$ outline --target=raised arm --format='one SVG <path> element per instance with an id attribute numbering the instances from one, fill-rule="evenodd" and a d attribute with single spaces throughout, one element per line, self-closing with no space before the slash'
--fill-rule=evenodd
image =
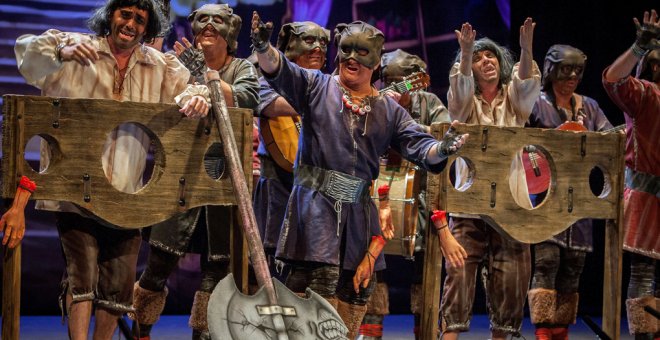
<path id="1" fill-rule="evenodd" d="M 253 13 L 251 27 L 251 38 L 254 50 L 256 53 L 259 65 L 263 72 L 270 74 L 276 73 L 280 66 L 280 56 L 276 49 L 271 45 L 270 40 L 273 29 L 273 24 L 270 22 L 264 24 L 255 10 Z"/>
<path id="2" fill-rule="evenodd" d="M 518 72 L 519 78 L 522 80 L 527 79 L 531 77 L 533 72 L 533 53 L 532 49 L 533 41 L 533 34 L 536 23 L 533 22 L 531 18 L 528 17 L 520 28 L 520 35 L 519 37 L 521 49 L 520 62 Z"/>
<path id="3" fill-rule="evenodd" d="M 472 76 L 471 68 L 472 64 L 473 51 L 476 34 L 476 30 L 473 30 L 471 25 L 468 23 L 464 23 L 461 28 L 461 30 L 455 30 L 455 33 L 460 46 L 461 51 L 459 69 L 462 74 L 466 76 Z"/>
<path id="4" fill-rule="evenodd" d="M 617 58 L 611 66 L 607 70 L 604 76 L 606 81 L 614 82 L 629 76 L 641 57 L 650 49 L 660 48 L 660 44 L 658 40 L 660 36 L 660 21 L 657 13 L 654 9 L 650 13 L 645 10 L 641 26 L 637 18 L 632 18 L 637 30 L 637 37 L 633 45 Z"/>

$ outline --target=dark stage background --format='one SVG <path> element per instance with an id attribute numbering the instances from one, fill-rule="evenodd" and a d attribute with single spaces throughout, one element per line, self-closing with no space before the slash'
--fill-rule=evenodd
<path id="1" fill-rule="evenodd" d="M 600 81 L 603 69 L 632 44 L 634 37 L 633 17 L 641 17 L 644 11 L 658 5 L 657 1 L 648 0 L 621 2 L 606 6 L 600 1 L 572 1 L 474 0 L 452 1 L 426 0 L 394 1 L 336 0 L 327 7 L 327 26 L 332 29 L 338 23 L 360 19 L 374 24 L 386 34 L 388 51 L 398 48 L 423 56 L 428 64 L 432 82 L 430 90 L 435 93 L 445 102 L 448 83 L 448 73 L 458 48 L 453 31 L 468 20 L 478 32 L 478 38 L 485 36 L 511 48 L 515 55 L 519 57 L 518 28 L 528 15 L 537 23 L 534 40 L 534 57 L 541 68 L 547 47 L 557 43 L 569 44 L 582 49 L 588 56 L 585 77 L 577 92 L 595 98 L 614 126 L 623 123 L 623 115 L 607 98 Z M 50 0 L 0 0 L 0 94 L 38 94 L 39 91 L 25 84 L 16 69 L 13 47 L 16 37 L 25 33 L 39 34 L 49 28 L 84 31 L 84 21 L 99 2 L 94 0 L 62 1 Z M 59 314 L 57 301 L 58 283 L 62 277 L 63 263 L 59 244 L 51 213 L 34 211 L 31 203 L 27 213 L 28 223 L 23 249 L 21 315 Z M 595 230 L 595 252 L 589 255 L 581 283 L 580 312 L 600 316 L 602 303 L 603 261 L 603 222 L 597 222 Z M 170 293 L 165 313 L 189 314 L 194 291 L 199 281 L 197 258 L 192 254 L 181 260 L 180 267 L 169 279 Z M 391 313 L 409 313 L 409 300 L 408 291 L 412 274 L 412 263 L 399 256 L 387 256 L 389 269 L 385 274 L 390 285 Z M 246 57 L 250 54 L 248 29 L 252 11 L 257 10 L 264 19 L 275 22 L 275 33 L 279 30 L 283 16 L 288 15 L 287 5 L 306 1 L 280 0 L 268 5 L 259 6 L 240 3 L 234 6 L 235 12 L 243 18 L 243 26 L 239 41 L 239 57 Z M 486 313 L 485 300 L 479 287 L 474 313 Z M 332 71 L 336 50 L 331 46 L 327 71 Z M 147 247 L 143 247 L 138 270 L 143 270 Z M 624 257 L 624 288 L 627 283 L 628 271 L 626 257 Z"/>

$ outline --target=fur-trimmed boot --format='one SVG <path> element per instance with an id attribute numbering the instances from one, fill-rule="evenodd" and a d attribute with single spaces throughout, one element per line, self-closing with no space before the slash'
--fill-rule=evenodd
<path id="1" fill-rule="evenodd" d="M 528 302 L 530 310 L 530 317 L 531 321 L 536 327 L 535 336 L 537 340 L 552 340 L 552 331 L 550 327 L 555 323 L 555 312 L 557 300 L 557 293 L 555 290 L 542 288 L 535 288 L 528 291 Z"/>
<path id="2" fill-rule="evenodd" d="M 414 323 L 413 332 L 416 340 L 420 339 L 419 338 L 419 332 L 421 316 L 422 306 L 422 284 L 412 284 L 410 290 L 410 305 L 411 311 L 414 317 Z"/>
<path id="3" fill-rule="evenodd" d="M 201 340 L 210 339 L 209 328 L 208 330 L 207 311 L 208 303 L 211 293 L 197 290 L 195 294 L 193 304 L 191 310 L 191 315 L 189 321 L 189 325 L 193 330 L 193 340 Z"/>
<path id="4" fill-rule="evenodd" d="M 558 327 L 553 328 L 553 340 L 568 340 L 568 325 L 575 324 L 577 315 L 579 298 L 579 294 L 575 292 L 573 293 L 557 293 L 557 301 L 555 313 L 555 323 Z"/>
<path id="5" fill-rule="evenodd" d="M 341 317 L 348 330 L 347 338 L 352 340 L 355 339 L 358 333 L 360 325 L 366 313 L 367 309 L 367 305 L 357 305 L 348 303 L 338 299 L 338 303 L 337 312 Z"/>
<path id="6" fill-rule="evenodd" d="M 152 327 L 158 320 L 163 311 L 168 293 L 167 287 L 165 287 L 163 291 L 153 291 L 142 288 L 139 284 L 139 282 L 135 282 L 134 287 L 133 307 L 136 312 L 129 312 L 128 314 L 129 318 L 133 320 L 133 334 L 136 338 L 143 339 L 150 339 L 150 332 Z"/>
<path id="7" fill-rule="evenodd" d="M 324 299 L 330 303 L 335 310 L 337 310 L 338 304 L 338 298 L 334 297 L 324 297 Z"/>
<path id="8" fill-rule="evenodd" d="M 362 337 L 359 339 L 368 340 L 378 340 L 382 339 L 383 327 L 383 320 L 385 315 L 389 314 L 389 295 L 387 283 L 380 282 L 377 283 L 375 288 L 367 303 L 367 313 L 362 321 L 362 325 L 360 327 L 359 333 Z"/>
<path id="9" fill-rule="evenodd" d="M 629 330 L 630 334 L 634 335 L 636 339 L 653 339 L 653 336 L 658 329 L 656 318 L 650 314 L 646 312 L 643 308 L 647 306 L 655 307 L 656 304 L 655 297 L 651 296 L 646 296 L 638 298 L 632 298 L 626 299 L 626 307 Z"/>

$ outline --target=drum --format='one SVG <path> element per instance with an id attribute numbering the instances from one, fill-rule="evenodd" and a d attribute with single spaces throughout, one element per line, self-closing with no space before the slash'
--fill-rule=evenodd
<path id="1" fill-rule="evenodd" d="M 419 180 L 415 178 L 415 174 L 417 167 L 413 164 L 405 161 L 398 167 L 389 167 L 385 165 L 381 165 L 378 179 L 374 181 L 372 188 L 372 197 L 377 207 L 378 204 L 377 188 L 384 184 L 389 185 L 390 189 L 389 196 L 392 213 L 392 220 L 394 227 L 394 238 L 388 241 L 383 250 L 384 254 L 404 256 L 409 259 L 413 259 L 418 217 L 418 204 L 417 197 L 419 193 Z"/>

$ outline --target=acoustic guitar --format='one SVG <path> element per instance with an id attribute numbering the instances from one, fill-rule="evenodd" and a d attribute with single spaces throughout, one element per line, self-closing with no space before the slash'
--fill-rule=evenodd
<path id="1" fill-rule="evenodd" d="M 522 160 L 525 171 L 529 194 L 538 194 L 547 190 L 550 183 L 550 170 L 547 159 L 532 145 L 524 146 Z M 581 132 L 588 131 L 584 125 L 574 121 L 569 121 L 559 125 L 556 130 Z M 624 129 L 626 124 L 624 124 L 599 132 L 607 133 L 616 132 Z"/>
<path id="2" fill-rule="evenodd" d="M 271 156 L 277 165 L 288 172 L 293 172 L 293 164 L 297 153 L 298 147 L 299 134 L 301 129 L 301 123 L 300 116 L 296 116 L 264 117 L 260 118 L 260 127 L 265 146 Z M 403 94 L 407 92 L 416 91 L 428 87 L 430 83 L 430 78 L 428 74 L 420 71 L 411 74 L 399 82 L 394 83 L 379 91 L 380 94 L 390 90 Z"/>

